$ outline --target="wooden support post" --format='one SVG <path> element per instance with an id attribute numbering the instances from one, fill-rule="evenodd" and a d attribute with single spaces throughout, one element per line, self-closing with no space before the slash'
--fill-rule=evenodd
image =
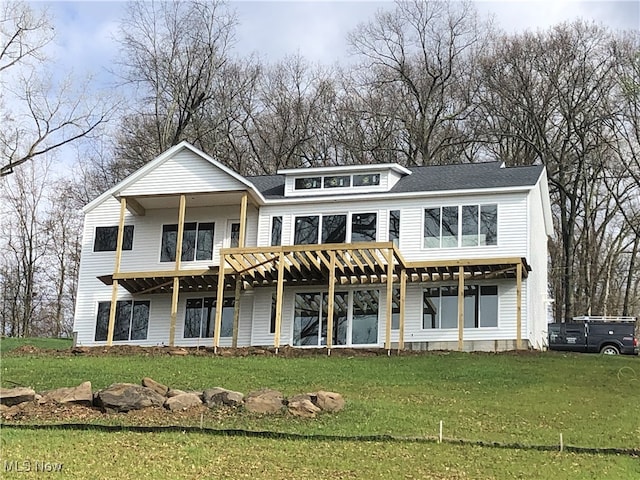
<path id="1" fill-rule="evenodd" d="M 170 321 L 169 342 L 169 346 L 172 347 L 175 345 L 175 333 L 177 314 L 177 307 L 179 295 L 179 277 L 173 277 L 172 298 L 170 310 Z"/>
<path id="2" fill-rule="evenodd" d="M 220 254 L 220 263 L 218 275 L 218 280 L 216 300 L 216 305 L 214 327 L 214 351 L 216 354 L 219 347 L 222 315 L 224 295 L 225 273 L 225 266 L 226 262 L 224 254 Z"/>
<path id="3" fill-rule="evenodd" d="M 327 337 L 326 342 L 329 353 L 333 345 L 334 302 L 335 294 L 335 279 L 336 257 L 336 252 L 333 250 L 330 251 L 330 262 L 328 292 L 327 322 Z"/>
<path id="4" fill-rule="evenodd" d="M 522 282 L 522 263 L 518 262 L 516 270 L 516 330 L 517 328 L 516 337 L 516 349 L 518 350 L 522 349 Z"/>
<path id="5" fill-rule="evenodd" d="M 176 243 L 176 250 L 175 269 L 176 273 L 180 271 L 181 265 L 182 247 L 184 232 L 184 225 L 186 206 L 186 196 L 181 193 L 180 198 L 178 218 L 178 229 Z M 179 278 L 176 274 L 173 279 L 172 299 L 170 317 L 169 346 L 173 347 L 175 344 L 175 333 L 177 318 L 177 307 L 179 296 Z"/>
<path id="6" fill-rule="evenodd" d="M 459 270 L 458 277 L 458 350 L 463 352 L 464 348 L 464 267 L 460 265 Z"/>
<path id="7" fill-rule="evenodd" d="M 120 269 L 123 243 L 124 229 L 124 220 L 126 209 L 126 198 L 122 197 L 121 200 L 118 229 L 114 270 L 114 274 L 119 273 Z M 117 280 L 113 280 L 112 287 L 112 293 L 109 318 L 107 337 L 107 346 L 111 346 L 113 341 L 113 335 L 115 327 L 115 321 L 118 290 L 119 283 Z"/>
<path id="8" fill-rule="evenodd" d="M 393 249 L 389 248 L 386 252 L 387 268 L 386 297 L 386 316 L 385 347 L 389 354 L 391 347 L 391 331 L 393 299 L 393 273 L 394 269 L 393 258 Z"/>
<path id="9" fill-rule="evenodd" d="M 236 279 L 234 299 L 233 324 L 232 343 L 233 348 L 236 348 L 238 343 L 239 315 L 240 305 L 240 298 L 242 286 L 242 280 L 241 275 L 236 274 Z M 244 248 L 245 243 L 247 216 L 247 205 L 248 195 L 245 191 L 241 199 L 240 218 L 240 227 L 238 245 L 239 248 Z"/>
<path id="10" fill-rule="evenodd" d="M 280 345 L 281 325 L 282 312 L 283 294 L 283 288 L 285 255 L 283 251 L 280 251 L 278 255 L 278 271 L 276 295 L 276 316 L 275 323 L 274 346 L 277 352 Z"/>
<path id="11" fill-rule="evenodd" d="M 406 269 L 402 268 L 400 275 L 400 287 L 399 310 L 399 329 L 398 350 L 399 352 L 404 349 L 404 342 L 405 320 L 405 310 L 406 288 L 406 282 L 407 278 Z"/>

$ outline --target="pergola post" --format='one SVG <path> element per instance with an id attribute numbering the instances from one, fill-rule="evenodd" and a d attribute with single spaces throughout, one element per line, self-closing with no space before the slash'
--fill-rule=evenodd
<path id="1" fill-rule="evenodd" d="M 400 272 L 400 287 L 399 310 L 399 327 L 398 350 L 399 352 L 404 349 L 404 342 L 405 320 L 405 310 L 406 288 L 406 282 L 407 278 L 406 269 L 402 268 Z"/>
<path id="2" fill-rule="evenodd" d="M 120 201 L 120 209 L 117 240 L 116 245 L 116 254 L 114 270 L 114 274 L 118 274 L 120 270 L 121 259 L 123 243 L 124 227 L 124 218 L 126 210 L 126 198 L 122 197 Z M 115 321 L 117 301 L 119 281 L 114 279 L 112 285 L 112 292 L 109 317 L 107 337 L 107 346 L 111 346 L 113 341 L 113 337 L 115 325 Z"/>
<path id="3" fill-rule="evenodd" d="M 516 330 L 517 328 L 516 337 L 516 349 L 518 350 L 522 349 L 522 331 L 521 333 L 522 325 L 522 262 L 518 262 L 516 269 Z"/>
<path id="4" fill-rule="evenodd" d="M 333 345 L 334 302 L 335 292 L 335 279 L 336 257 L 336 252 L 332 249 L 330 252 L 330 263 L 329 274 L 328 295 L 327 320 L 327 342 L 328 354 L 329 356 Z"/>
<path id="5" fill-rule="evenodd" d="M 186 207 L 186 196 L 181 193 L 180 198 L 178 220 L 178 229 L 176 243 L 176 249 L 175 270 L 176 274 L 179 272 L 181 267 L 182 246 L 184 233 L 184 226 Z M 179 277 L 176 275 L 173 279 L 173 284 L 170 320 L 169 342 L 169 346 L 173 347 L 175 343 L 175 332 L 177 316 L 177 307 L 179 296 Z"/>
<path id="6" fill-rule="evenodd" d="M 236 273 L 236 278 L 234 299 L 233 322 L 232 345 L 236 349 L 238 341 L 239 317 L 240 299 L 242 283 L 240 275 Z M 239 248 L 244 248 L 245 244 L 248 196 L 247 192 L 244 192 L 241 200 L 240 217 L 240 227 L 238 245 Z"/>
<path id="7" fill-rule="evenodd" d="M 463 352 L 464 346 L 464 267 L 460 265 L 458 272 L 458 350 Z"/>
<path id="8" fill-rule="evenodd" d="M 217 353 L 218 347 L 219 347 L 223 305 L 225 276 L 225 253 L 220 253 L 220 263 L 218 275 L 218 280 L 216 300 L 215 318 L 214 325 L 214 353 Z"/>
<path id="9" fill-rule="evenodd" d="M 280 344 L 281 327 L 282 309 L 283 296 L 284 278 L 284 260 L 285 258 L 284 251 L 281 250 L 278 254 L 278 272 L 276 294 L 276 313 L 275 324 L 274 345 L 277 355 Z"/>
<path id="10" fill-rule="evenodd" d="M 392 318 L 393 296 L 393 273 L 394 269 L 393 258 L 393 249 L 389 248 L 386 252 L 387 268 L 386 291 L 386 315 L 385 348 L 390 354 L 391 344 L 391 328 Z"/>

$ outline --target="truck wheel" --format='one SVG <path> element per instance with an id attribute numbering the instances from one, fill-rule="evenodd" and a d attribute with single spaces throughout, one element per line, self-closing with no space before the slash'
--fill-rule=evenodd
<path id="1" fill-rule="evenodd" d="M 600 353 L 604 355 L 617 355 L 620 353 L 617 347 L 613 345 L 606 345 L 601 349 Z"/>

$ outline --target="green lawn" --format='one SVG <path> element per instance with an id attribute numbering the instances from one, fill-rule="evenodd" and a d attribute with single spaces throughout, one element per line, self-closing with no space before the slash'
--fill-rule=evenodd
<path id="1" fill-rule="evenodd" d="M 446 438 L 538 445 L 557 445 L 562 432 L 565 444 L 596 448 L 640 448 L 640 363 L 639 358 L 550 353 L 511 355 L 449 353 L 418 356 L 276 358 L 272 357 L 120 356 L 116 357 L 2 356 L 1 386 L 20 384 L 41 390 L 74 385 L 89 379 L 96 390 L 115 382 L 138 382 L 146 375 L 172 387 L 189 390 L 220 386 L 245 392 L 263 387 L 277 388 L 286 395 L 322 389 L 342 392 L 348 404 L 343 412 L 310 420 L 293 419 L 287 416 L 261 417 L 241 413 L 230 417 L 204 416 L 205 427 L 345 436 L 387 434 L 405 437 L 434 437 L 442 419 Z M 365 478 L 625 478 L 640 478 L 640 462 L 629 457 L 545 452 L 432 443 L 282 440 L 169 433 L 155 434 L 16 430 L 5 426 L 2 433 L 3 457 L 49 458 L 69 465 L 69 478 L 86 478 L 95 469 L 107 468 L 95 454 L 103 443 L 119 460 L 112 478 L 143 478 L 147 473 L 158 478 L 243 478 Z M 139 450 L 150 456 L 139 462 L 140 474 L 127 473 Z M 90 446 L 91 458 L 83 458 L 81 444 Z M 128 424 L 127 414 L 107 421 Z M 60 459 L 58 451 L 70 452 Z"/>
<path id="2" fill-rule="evenodd" d="M 0 354 L 8 352 L 24 345 L 30 345 L 42 349 L 53 349 L 57 350 L 70 348 L 72 345 L 72 339 L 60 338 L 22 338 L 2 337 L 0 340 Z"/>

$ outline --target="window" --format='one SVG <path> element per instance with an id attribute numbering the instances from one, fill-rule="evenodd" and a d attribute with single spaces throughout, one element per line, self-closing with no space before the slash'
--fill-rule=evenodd
<path id="1" fill-rule="evenodd" d="M 370 291 L 335 292 L 332 331 L 332 345 L 374 344 L 378 343 L 378 290 Z M 327 344 L 328 326 L 328 293 L 297 293 L 295 297 L 295 304 L 293 328 L 293 346 L 321 346 Z"/>
<path id="2" fill-rule="evenodd" d="M 324 177 L 324 188 L 334 188 L 349 187 L 351 184 L 351 177 L 348 175 L 344 176 L 330 176 Z"/>
<path id="3" fill-rule="evenodd" d="M 353 186 L 376 186 L 380 184 L 380 174 L 358 174 L 353 176 Z"/>
<path id="4" fill-rule="evenodd" d="M 400 210 L 391 210 L 389 213 L 389 241 L 393 242 L 397 246 L 399 245 L 400 231 Z"/>
<path id="5" fill-rule="evenodd" d="M 324 215 L 322 218 L 322 243 L 344 243 L 346 239 L 346 215 Z"/>
<path id="6" fill-rule="evenodd" d="M 376 241 L 377 219 L 377 213 L 365 213 L 361 214 L 352 214 L 352 223 L 351 242 L 369 242 Z"/>
<path id="7" fill-rule="evenodd" d="M 295 190 L 300 190 L 317 189 L 321 188 L 322 181 L 322 177 L 307 177 L 305 178 L 296 178 L 294 186 Z"/>
<path id="8" fill-rule="evenodd" d="M 378 340 L 378 297 L 379 295 L 377 290 L 372 290 L 368 291 L 353 291 L 353 307 L 352 334 L 351 338 L 352 344 L 375 344 Z"/>
<path id="9" fill-rule="evenodd" d="M 211 260 L 213 253 L 214 223 L 200 223 L 192 222 L 184 224 L 181 261 L 206 260 Z M 163 225 L 162 235 L 161 256 L 161 262 L 171 262 L 176 260 L 176 249 L 178 226 L 176 223 L 169 225 Z"/>
<path id="10" fill-rule="evenodd" d="M 240 241 L 240 222 L 231 222 L 229 225 L 229 248 L 235 248 L 239 247 Z"/>
<path id="11" fill-rule="evenodd" d="M 425 248 L 448 248 L 478 246 L 497 245 L 497 204 L 490 205 L 467 205 L 461 206 L 428 208 L 424 210 L 424 221 L 423 244 Z"/>
<path id="12" fill-rule="evenodd" d="M 458 327 L 458 286 L 444 286 L 442 287 L 433 287 L 425 289 L 423 295 L 423 329 L 454 329 Z M 498 327 L 498 291 L 497 286 L 466 285 L 464 293 L 464 328 Z"/>
<path id="13" fill-rule="evenodd" d="M 205 298 L 187 299 L 186 306 L 184 329 L 184 338 L 213 338 L 215 329 L 215 312 L 217 303 L 214 297 L 207 297 Z M 233 333 L 233 322 L 234 298 L 223 298 L 222 315 L 220 337 L 231 337 Z"/>
<path id="14" fill-rule="evenodd" d="M 150 303 L 149 301 L 142 301 L 125 300 L 117 302 L 114 327 L 113 341 L 139 340 L 143 340 L 147 338 Z M 106 302 L 98 302 L 98 307 L 95 336 L 95 341 L 107 341 L 108 327 L 111 304 L 110 300 Z"/>
<path id="15" fill-rule="evenodd" d="M 272 216 L 271 240 L 271 246 L 280 246 L 282 243 L 282 216 Z"/>
<path id="16" fill-rule="evenodd" d="M 304 216 L 295 218 L 294 243 L 296 245 L 317 244 L 318 240 L 319 216 Z"/>
<path id="17" fill-rule="evenodd" d="M 118 226 L 110 226 L 108 227 L 96 227 L 95 231 L 94 248 L 94 252 L 112 251 L 116 251 L 117 246 Z M 124 228 L 122 250 L 132 250 L 134 229 L 133 225 L 125 225 Z"/>
<path id="18" fill-rule="evenodd" d="M 271 312 L 271 316 L 269 333 L 274 334 L 275 334 L 276 330 L 276 324 L 277 302 L 277 298 L 276 293 L 272 293 Z"/>
<path id="19" fill-rule="evenodd" d="M 398 330 L 400 327 L 400 288 L 394 288 L 393 290 L 392 319 L 391 326 L 392 330 Z"/>

